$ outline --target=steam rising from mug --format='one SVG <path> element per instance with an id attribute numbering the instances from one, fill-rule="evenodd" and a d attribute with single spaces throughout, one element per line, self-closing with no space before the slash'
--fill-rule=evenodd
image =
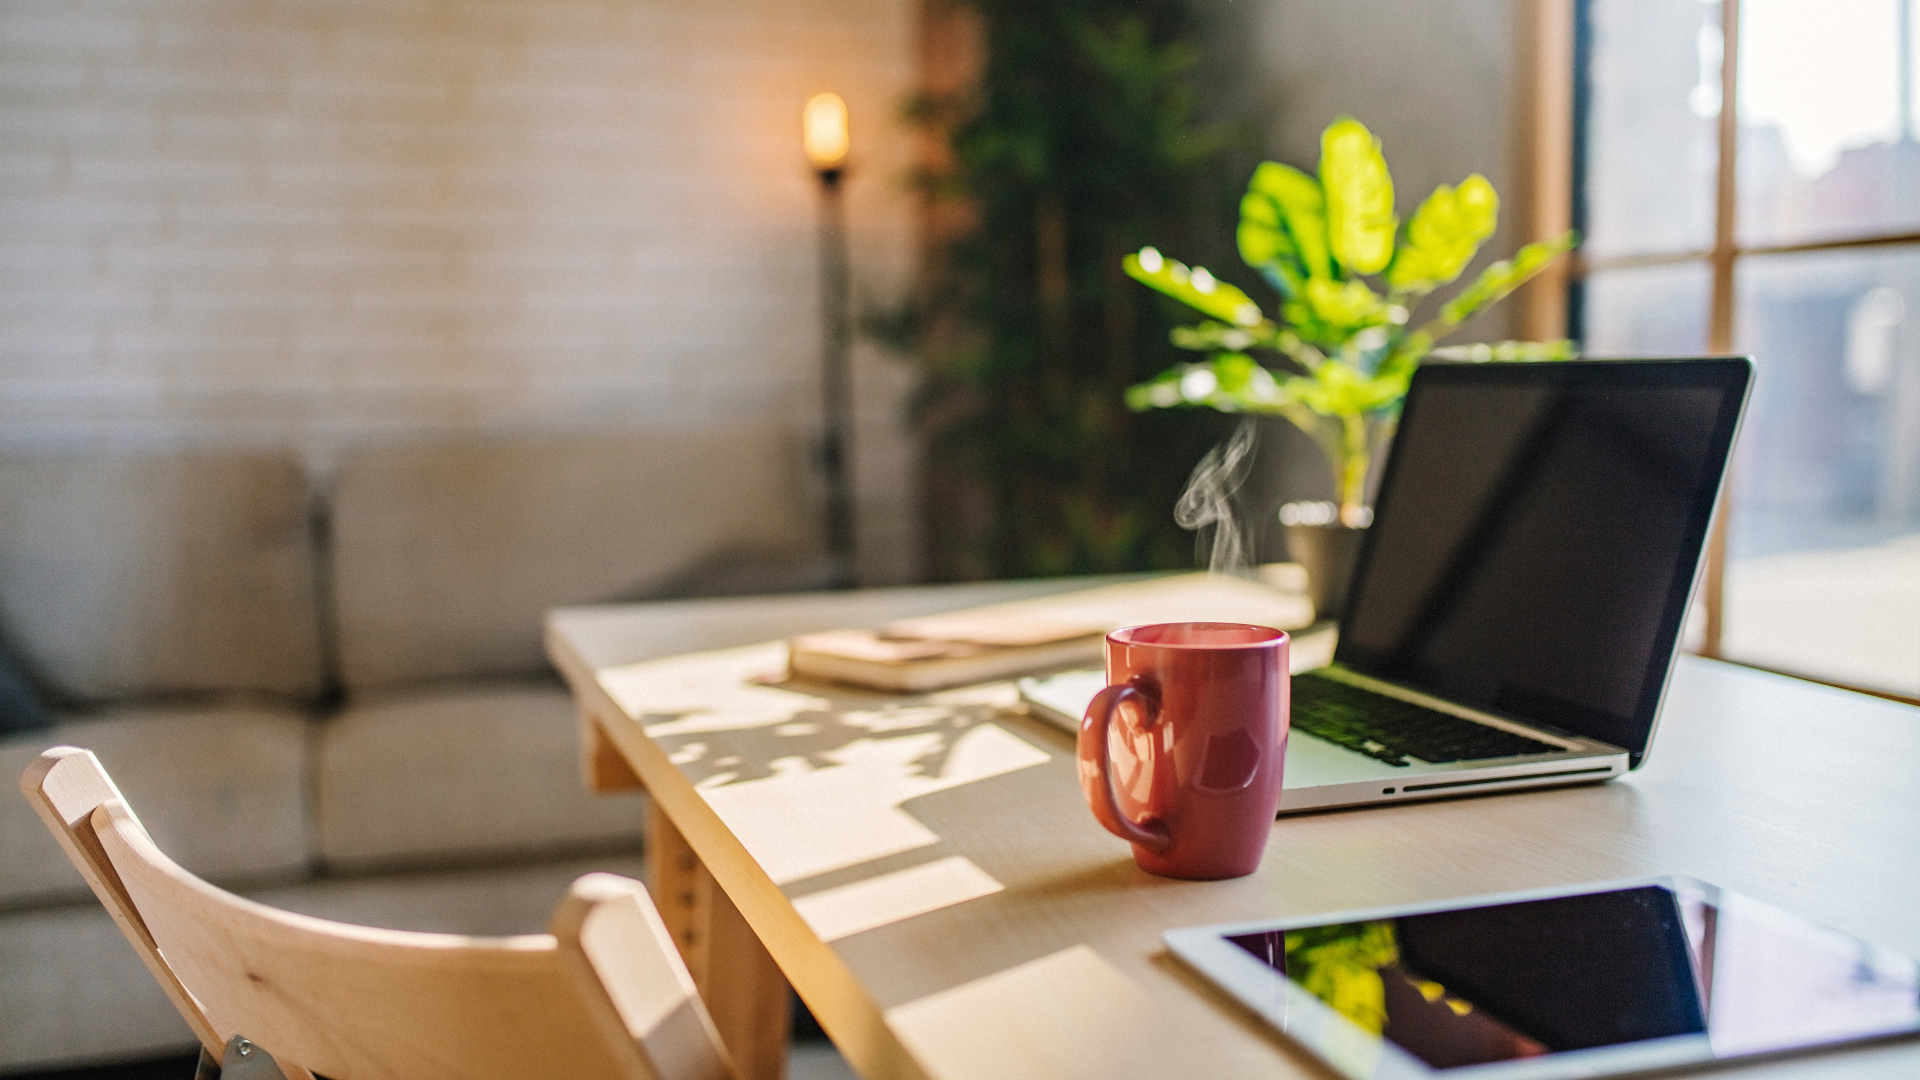
<path id="1" fill-rule="evenodd" d="M 1200 532 L 1195 542 L 1197 554 L 1211 545 L 1206 558 L 1210 573 L 1246 572 L 1250 567 L 1246 539 L 1233 511 L 1232 498 L 1250 474 L 1257 441 L 1257 427 L 1252 417 L 1243 417 L 1233 435 L 1224 443 L 1213 448 L 1199 461 L 1173 511 L 1178 526 Z"/>

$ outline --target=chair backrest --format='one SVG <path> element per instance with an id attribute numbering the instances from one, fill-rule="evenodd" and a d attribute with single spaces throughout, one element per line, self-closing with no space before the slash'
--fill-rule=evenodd
<path id="1" fill-rule="evenodd" d="M 183 870 L 159 851 L 91 752 L 63 746 L 43 754 L 23 776 L 22 787 L 216 1061 L 230 1036 L 243 1035 L 270 1052 L 291 1077 L 306 1070 L 336 1079 L 563 1076 L 683 1080 L 729 1080 L 733 1070 L 671 936 L 639 883 L 605 873 L 577 880 L 553 917 L 550 934 L 482 938 L 364 928 L 286 912 L 225 892 Z"/>

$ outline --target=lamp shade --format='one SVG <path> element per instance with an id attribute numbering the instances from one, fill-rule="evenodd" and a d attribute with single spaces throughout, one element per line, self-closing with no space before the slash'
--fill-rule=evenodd
<path id="1" fill-rule="evenodd" d="M 838 95 L 829 92 L 816 95 L 808 101 L 803 111 L 803 138 L 806 154 L 815 168 L 821 170 L 839 169 L 846 159 L 850 144 L 847 107 Z"/>

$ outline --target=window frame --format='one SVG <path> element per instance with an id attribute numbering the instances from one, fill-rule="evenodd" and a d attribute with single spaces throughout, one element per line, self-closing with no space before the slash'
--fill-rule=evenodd
<path id="1" fill-rule="evenodd" d="M 1518 337 L 1537 340 L 1581 336 L 1584 322 L 1584 282 L 1596 272 L 1665 265 L 1705 264 L 1710 272 L 1707 353 L 1732 355 L 1737 304 L 1736 271 L 1745 258 L 1898 246 L 1920 246 L 1920 231 L 1887 232 L 1790 244 L 1741 246 L 1737 235 L 1740 37 L 1741 0 L 1719 0 L 1723 49 L 1720 76 L 1722 106 L 1717 117 L 1713 239 L 1706 251 L 1624 253 L 1592 258 L 1578 250 L 1523 291 L 1515 330 Z M 1591 0 L 1522 0 L 1516 5 L 1518 166 L 1524 200 L 1521 210 L 1524 239 L 1541 239 L 1587 223 L 1586 136 L 1590 123 Z M 1699 654 L 1722 659 L 1724 578 L 1727 559 L 1727 516 L 1737 477 L 1729 474 L 1710 532 L 1700 595 L 1707 620 Z M 1870 688 L 1828 682 L 1884 698 L 1920 704 L 1920 699 Z"/>

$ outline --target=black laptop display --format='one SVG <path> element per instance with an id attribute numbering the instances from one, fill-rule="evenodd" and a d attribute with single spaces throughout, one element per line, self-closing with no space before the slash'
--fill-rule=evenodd
<path id="1" fill-rule="evenodd" d="M 1335 661 L 1344 668 L 1459 703 L 1627 749 L 1636 767 L 1646 750 L 1682 626 L 1727 456 L 1751 378 L 1750 361 L 1733 358 L 1707 361 L 1581 361 L 1532 364 L 1427 364 L 1414 379 L 1377 498 L 1374 522 L 1359 556 Z"/>

